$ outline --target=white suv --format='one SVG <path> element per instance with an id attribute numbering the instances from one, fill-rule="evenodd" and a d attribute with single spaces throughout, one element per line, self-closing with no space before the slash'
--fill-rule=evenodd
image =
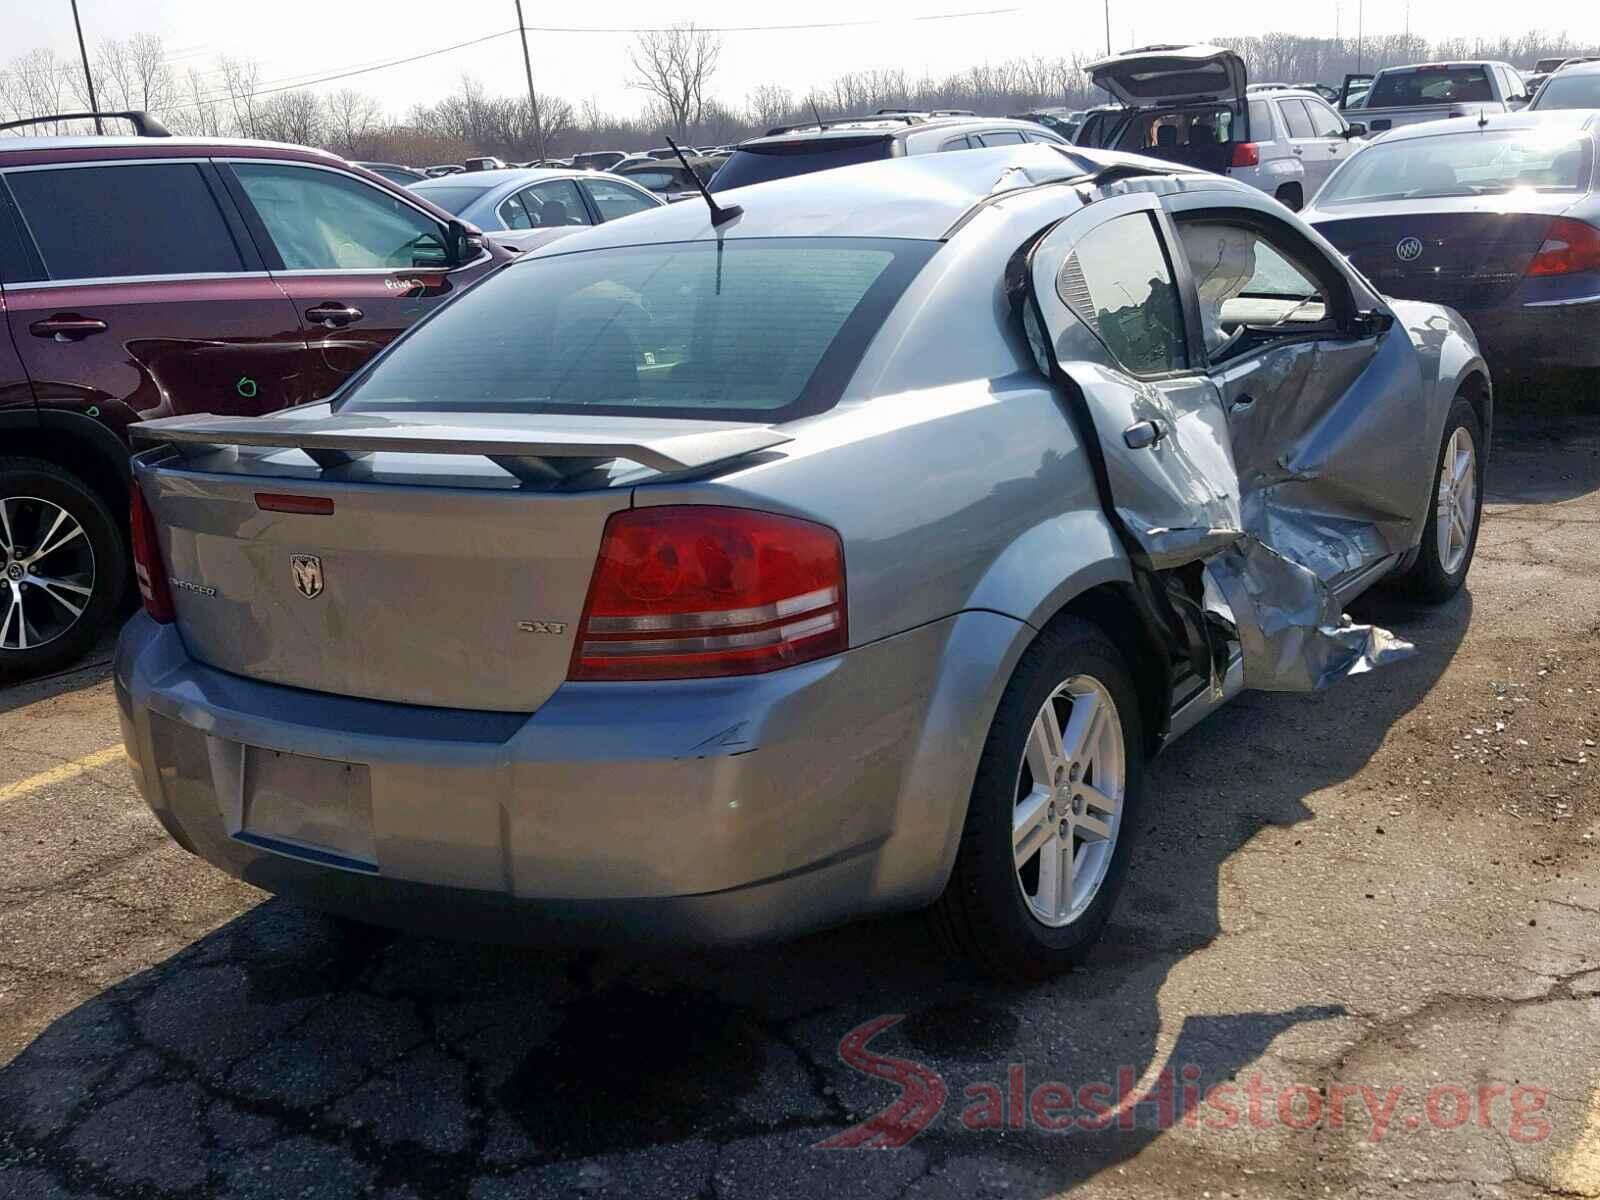
<path id="1" fill-rule="evenodd" d="M 1234 51 L 1215 46 L 1162 46 L 1147 47 L 1101 60 L 1087 67 L 1094 83 L 1112 93 L 1124 106 L 1122 118 L 1102 126 L 1098 146 L 1149 156 L 1234 177 L 1269 194 L 1296 210 L 1311 198 L 1336 165 L 1358 148 L 1366 127 L 1348 122 L 1318 95 L 1305 89 L 1279 88 L 1248 90 L 1244 61 Z"/>

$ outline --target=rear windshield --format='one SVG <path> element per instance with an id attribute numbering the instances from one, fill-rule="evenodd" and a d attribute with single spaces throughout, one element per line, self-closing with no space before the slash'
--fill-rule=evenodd
<path id="1" fill-rule="evenodd" d="M 657 244 L 603 249 L 524 260 L 503 269 L 443 308 L 382 357 L 338 404 L 340 411 L 422 410 L 526 413 L 557 412 L 780 420 L 820 411 L 834 404 L 884 317 L 939 243 L 896 239 L 798 238 Z"/>
<path id="2" fill-rule="evenodd" d="M 1444 105 L 1466 102 L 1490 102 L 1494 98 L 1487 70 L 1480 66 L 1470 66 L 1383 73 L 1374 84 L 1365 103 L 1366 108 L 1401 107 Z"/>
<path id="3" fill-rule="evenodd" d="M 741 147 L 719 169 L 709 186 L 713 192 L 840 167 L 890 158 L 894 141 L 885 135 L 867 138 L 826 138 L 774 143 L 758 147 Z"/>
<path id="4" fill-rule="evenodd" d="M 1525 130 L 1470 132 L 1371 144 L 1331 178 L 1317 197 L 1317 207 L 1415 198 L 1503 194 L 1521 190 L 1541 192 L 1586 192 L 1592 166 L 1592 143 L 1586 132 Z"/>
<path id="5" fill-rule="evenodd" d="M 469 205 L 486 194 L 487 188 L 464 187 L 416 187 L 411 189 L 430 202 L 453 214 L 458 214 Z"/>
<path id="6" fill-rule="evenodd" d="M 1600 108 L 1600 73 L 1586 73 L 1580 74 L 1560 73 L 1543 83 L 1532 107 L 1537 110 L 1556 109 L 1581 109 Z"/>

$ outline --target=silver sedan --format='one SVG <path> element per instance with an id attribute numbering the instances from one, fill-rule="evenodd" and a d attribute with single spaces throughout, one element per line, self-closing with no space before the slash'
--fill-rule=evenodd
<path id="1" fill-rule="evenodd" d="M 1114 153 L 1019 146 L 877 162 L 720 194 L 573 235 L 500 271 L 403 337 L 330 402 L 251 420 L 189 415 L 140 426 L 133 519 L 145 608 L 121 635 L 115 674 L 129 752 L 146 799 L 178 843 L 241 879 L 346 916 L 473 938 L 724 942 L 784 936 L 881 912 L 929 907 L 951 947 L 1001 976 L 1042 977 L 1078 960 L 1103 930 L 1135 845 L 1149 757 L 1242 690 L 1339 687 L 1409 649 L 1384 631 L 1343 618 L 1344 604 L 1379 581 L 1437 603 L 1460 589 L 1473 557 L 1491 415 L 1490 379 L 1468 328 L 1448 309 L 1378 296 L 1317 233 L 1261 193 L 1226 179 Z"/>

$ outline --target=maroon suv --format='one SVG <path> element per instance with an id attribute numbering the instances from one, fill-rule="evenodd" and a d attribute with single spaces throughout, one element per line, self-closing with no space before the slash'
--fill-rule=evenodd
<path id="1" fill-rule="evenodd" d="M 423 198 L 323 151 L 272 143 L 145 136 L 0 139 L 0 486 L 0 676 L 46 671 L 80 656 L 118 605 L 128 575 L 126 426 L 142 418 L 189 412 L 257 414 L 326 397 L 402 331 L 509 257 Z"/>

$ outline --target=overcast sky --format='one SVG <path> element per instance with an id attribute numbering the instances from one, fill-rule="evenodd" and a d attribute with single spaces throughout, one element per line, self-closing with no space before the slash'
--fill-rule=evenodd
<path id="1" fill-rule="evenodd" d="M 826 29 L 726 32 L 714 92 L 736 108 L 759 83 L 779 83 L 799 92 L 846 71 L 888 67 L 939 74 L 988 59 L 1104 50 L 1105 34 L 1102 0 L 1009 4 L 1004 0 L 809 0 L 802 4 L 612 0 L 607 5 L 553 4 L 524 0 L 525 20 L 533 25 L 646 26 L 691 19 L 709 27 L 872 21 Z M 162 35 L 173 68 L 212 71 L 219 53 L 259 60 L 263 86 L 368 66 L 516 27 L 513 0 L 348 0 L 313 5 L 234 0 L 79 0 L 88 41 L 148 31 Z M 1358 0 L 1287 4 L 1280 0 L 1232 0 L 1216 6 L 1173 0 L 1111 0 L 1112 42 L 1117 49 L 1158 41 L 1182 42 L 1276 30 L 1333 36 L 1337 16 L 1346 37 L 1355 32 Z M 1600 40 L 1600 6 L 1560 0 L 1367 0 L 1364 13 L 1367 32 L 1400 32 L 1409 16 L 1412 31 L 1425 36 L 1497 36 L 1534 27 L 1568 31 L 1579 41 Z M 576 103 L 592 97 L 607 111 L 630 114 L 642 106 L 642 95 L 626 86 L 629 33 L 529 32 L 536 85 Z M 418 101 L 431 102 L 452 90 L 463 73 L 473 74 L 495 93 L 525 89 L 520 47 L 514 34 L 438 56 L 317 86 L 323 91 L 346 86 L 368 91 L 396 114 Z M 0 20 L 0 57 L 48 45 L 63 54 L 76 54 L 69 0 L 11 0 Z M 959 19 L 919 20 L 915 17 L 1001 9 Z"/>

